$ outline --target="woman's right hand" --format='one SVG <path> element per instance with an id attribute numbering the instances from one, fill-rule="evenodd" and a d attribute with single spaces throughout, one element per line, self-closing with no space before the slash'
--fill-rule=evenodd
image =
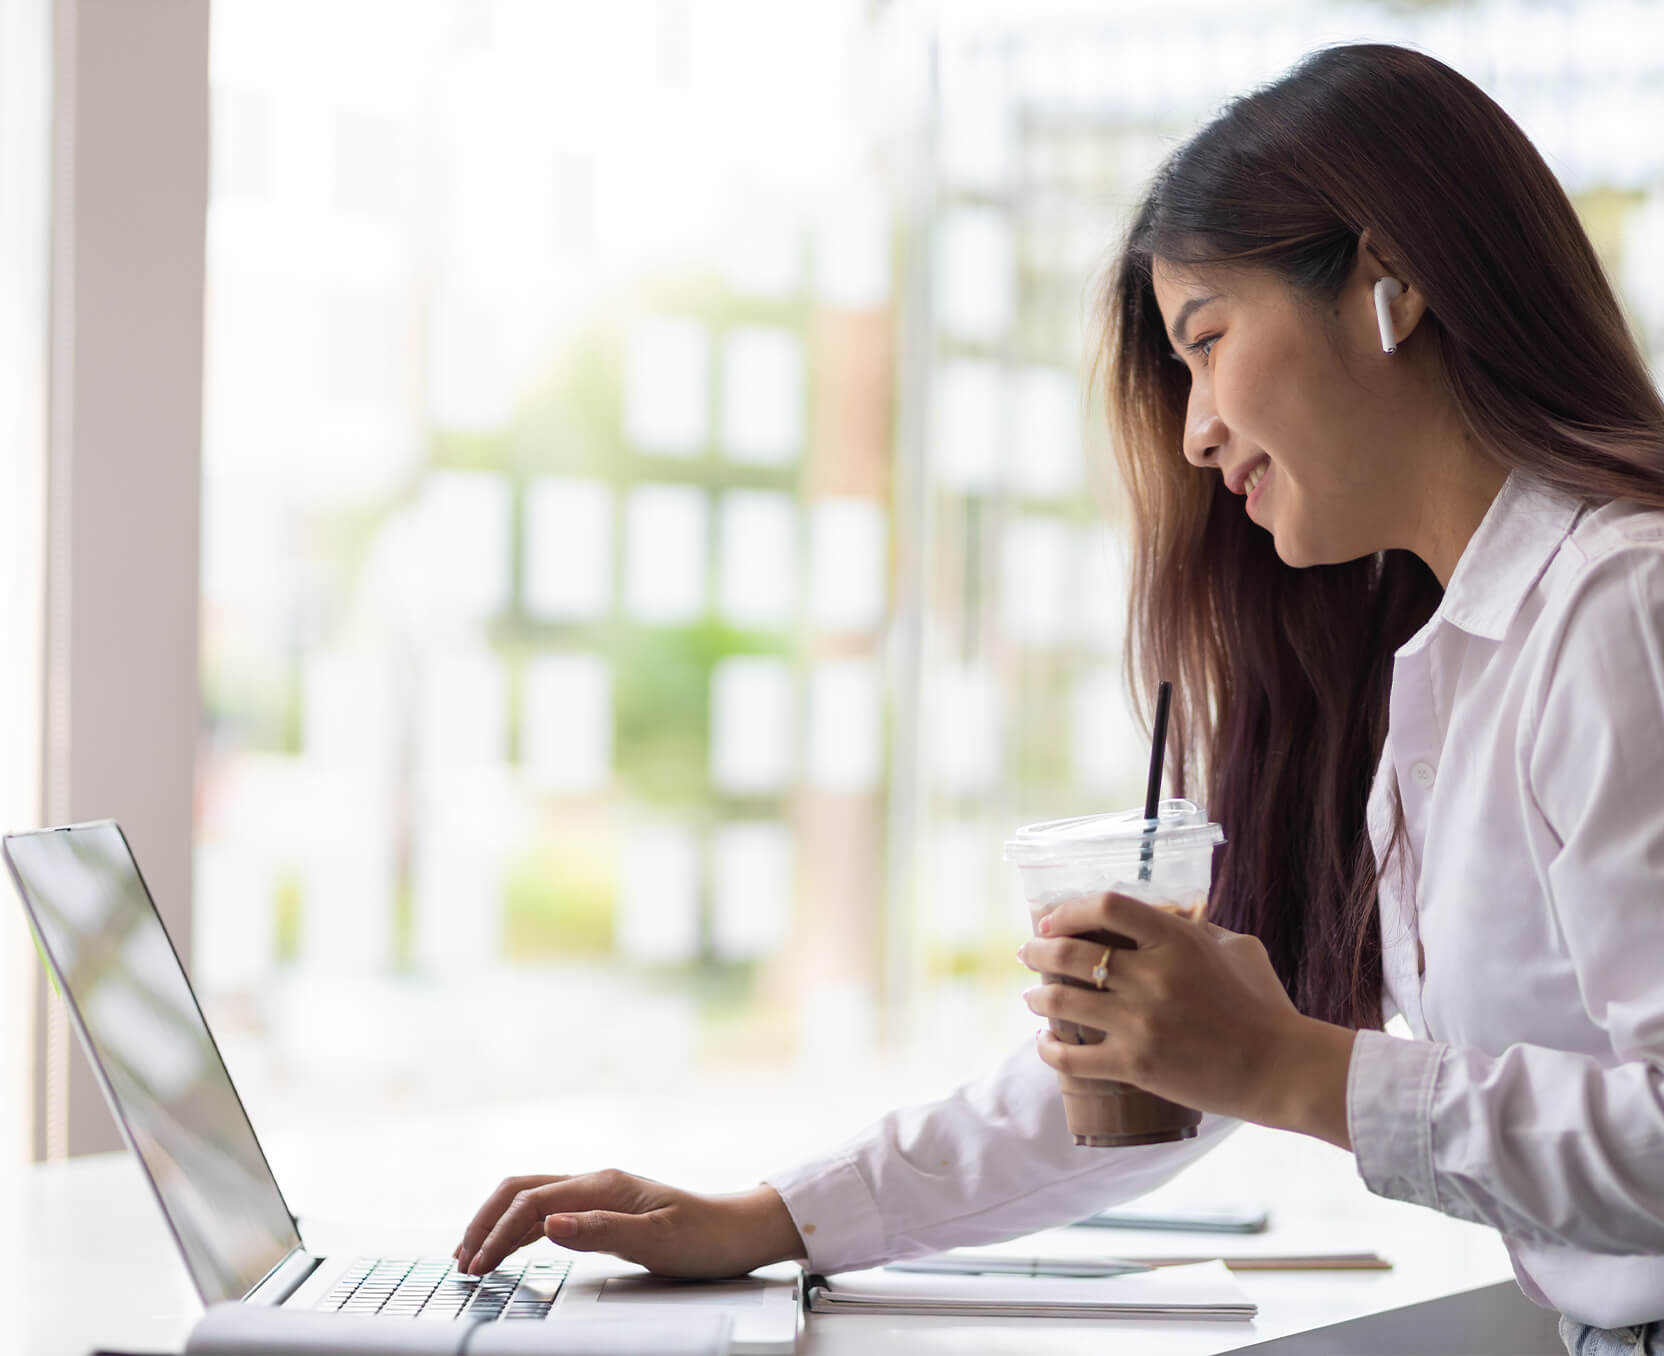
<path id="1" fill-rule="evenodd" d="M 523 1176 L 504 1179 L 477 1212 L 453 1255 L 460 1271 L 483 1275 L 516 1250 L 544 1236 L 567 1249 L 608 1253 L 639 1264 L 658 1275 L 709 1278 L 741 1275 L 759 1266 L 805 1256 L 802 1240 L 779 1194 L 766 1184 L 730 1196 L 697 1195 L 615 1169 L 574 1176 Z"/>

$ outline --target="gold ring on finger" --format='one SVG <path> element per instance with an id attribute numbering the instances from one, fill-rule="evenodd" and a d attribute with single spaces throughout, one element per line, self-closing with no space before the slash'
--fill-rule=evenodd
<path id="1" fill-rule="evenodd" d="M 1106 946 L 1101 957 L 1090 973 L 1095 985 L 1100 990 L 1107 988 L 1108 968 L 1114 949 L 1113 947 Z"/>

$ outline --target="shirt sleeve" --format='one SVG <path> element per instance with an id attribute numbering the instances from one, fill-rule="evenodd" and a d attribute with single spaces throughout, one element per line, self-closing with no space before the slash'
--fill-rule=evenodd
<path id="1" fill-rule="evenodd" d="M 1359 1033 L 1349 1073 L 1347 1117 L 1360 1172 L 1373 1191 L 1495 1227 L 1515 1239 L 1612 1254 L 1664 1253 L 1664 775 L 1664 542 L 1635 544 L 1586 566 L 1553 632 L 1558 641 L 1530 710 L 1540 716 L 1521 733 L 1527 812 L 1536 816 L 1545 846 L 1537 867 L 1589 1016 L 1610 1038 L 1611 1057 L 1518 1044 L 1495 1055 L 1441 1043 L 1403 1041 L 1368 1031 Z"/>
<path id="2" fill-rule="evenodd" d="M 958 1246 L 992 1242 L 1067 1223 L 1156 1188 L 1217 1142 L 1239 1122 L 1206 1115 L 1194 1138 L 1167 1144 L 1117 1148 L 1076 1147 L 1066 1126 L 1055 1072 L 1040 1059 L 1033 1041 L 1025 1041 L 989 1075 L 964 1085 L 940 1101 L 890 1111 L 838 1151 L 773 1173 L 764 1179 L 780 1193 L 805 1243 L 811 1270 L 826 1273 L 858 1269 Z"/>

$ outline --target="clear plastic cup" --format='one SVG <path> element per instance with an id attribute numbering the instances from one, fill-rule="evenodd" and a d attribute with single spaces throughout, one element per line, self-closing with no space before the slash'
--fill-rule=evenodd
<path id="1" fill-rule="evenodd" d="M 1213 848 L 1224 841 L 1224 831 L 1190 800 L 1172 799 L 1161 802 L 1153 829 L 1142 809 L 1044 822 L 1020 828 L 1004 845 L 1004 858 L 1019 868 L 1032 926 L 1064 900 L 1115 891 L 1197 920 L 1204 916 L 1211 882 Z M 1068 1124 L 1077 1145 L 1116 1146 L 1164 1142 L 1194 1137 L 1201 1112 L 1113 1080 L 1058 1074 Z M 1060 1039 L 1080 1045 L 1103 1041 L 1104 1032 L 1053 1018 L 1050 1027 Z M 1137 949 L 1131 938 L 1104 931 L 1082 934 L 1095 943 L 1119 949 Z M 1043 980 L 1091 988 L 1090 982 L 1044 973 Z"/>

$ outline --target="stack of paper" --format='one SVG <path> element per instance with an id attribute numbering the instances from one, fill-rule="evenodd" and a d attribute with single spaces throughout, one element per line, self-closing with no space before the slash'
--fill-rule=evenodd
<path id="1" fill-rule="evenodd" d="M 953 1316 L 1250 1320 L 1258 1310 L 1220 1260 L 1197 1264 L 1162 1268 L 1151 1272 L 1092 1279 L 915 1274 L 878 1269 L 809 1278 L 809 1307 L 812 1312 Z"/>

